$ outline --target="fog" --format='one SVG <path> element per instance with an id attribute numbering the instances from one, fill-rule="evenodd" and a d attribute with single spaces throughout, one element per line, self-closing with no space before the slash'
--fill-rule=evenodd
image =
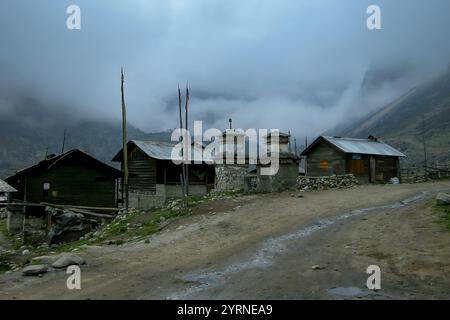
<path id="1" fill-rule="evenodd" d="M 450 26 L 448 22 L 450 2 L 446 0 L 415 1 L 347 0 L 147 0 L 74 0 L 70 1 L 32 0 L 5 0 L 0 3 L 0 116 L 6 116 L 14 106 L 13 101 L 24 92 L 42 104 L 61 109 L 72 116 L 117 121 L 120 117 L 120 67 L 124 66 L 128 119 L 131 124 L 145 131 L 157 131 L 177 127 L 177 86 L 184 88 L 188 80 L 191 94 L 191 120 L 204 120 L 206 127 L 226 128 L 230 116 L 236 127 L 290 130 L 297 136 L 314 135 L 377 109 L 437 73 L 445 71 L 450 58 Z M 66 25 L 66 7 L 76 3 L 81 9 L 81 30 L 67 30 Z M 366 26 L 367 8 L 372 3 L 381 7 L 382 29 L 370 31 Z"/>

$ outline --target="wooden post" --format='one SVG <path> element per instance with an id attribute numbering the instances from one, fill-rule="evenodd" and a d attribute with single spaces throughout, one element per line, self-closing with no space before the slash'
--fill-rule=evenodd
<path id="1" fill-rule="evenodd" d="M 428 166 L 427 161 L 428 163 L 427 156 L 427 151 L 425 135 L 425 117 L 423 114 L 422 119 L 422 138 L 424 157 L 424 166 L 425 176 L 425 180 L 428 181 Z"/>
<path id="2" fill-rule="evenodd" d="M 376 162 L 374 157 L 372 155 L 370 158 L 370 181 L 371 183 L 375 183 L 376 181 Z"/>
<path id="3" fill-rule="evenodd" d="M 64 129 L 63 138 L 61 153 L 62 154 L 63 154 L 65 150 L 66 134 L 66 129 Z"/>
<path id="4" fill-rule="evenodd" d="M 294 145 L 295 151 L 294 149 L 295 153 L 294 153 L 296 157 L 297 155 L 297 142 L 295 137 L 294 140 Z"/>
<path id="5" fill-rule="evenodd" d="M 178 89 L 179 107 L 179 114 L 180 130 L 183 129 L 182 110 L 182 100 L 180 87 L 178 85 Z M 185 183 L 186 172 L 185 171 L 185 166 L 183 162 L 182 161 L 181 167 L 182 165 L 182 179 L 180 179 L 183 192 L 183 196 L 186 197 L 187 195 Z M 181 153 L 182 160 L 184 160 L 184 156 L 183 149 L 182 150 L 182 155 Z"/>
<path id="6" fill-rule="evenodd" d="M 439 165 L 439 161 L 436 161 L 437 176 L 439 180 L 441 177 L 441 173 L 440 169 L 441 169 Z"/>
<path id="7" fill-rule="evenodd" d="M 167 163 L 163 162 L 164 170 L 164 185 L 168 184 L 167 183 L 167 177 L 166 164 Z"/>
<path id="8" fill-rule="evenodd" d="M 129 201 L 128 178 L 129 174 L 128 169 L 128 153 L 127 146 L 126 123 L 126 110 L 124 92 L 124 80 L 123 67 L 121 70 L 121 87 L 122 109 L 122 133 L 123 155 L 123 162 L 124 178 L 123 182 L 125 197 L 125 208 L 128 213 L 129 207 Z"/>
<path id="9" fill-rule="evenodd" d="M 186 167 L 185 185 L 186 189 L 186 195 L 189 196 L 189 168 L 188 163 L 190 155 L 190 146 L 187 138 L 186 143 L 186 149 L 187 153 L 185 156 L 187 160 Z M 189 98 L 189 94 L 188 83 L 186 86 L 185 111 L 185 126 L 187 134 L 191 135 L 190 134 L 188 130 L 188 116 Z"/>

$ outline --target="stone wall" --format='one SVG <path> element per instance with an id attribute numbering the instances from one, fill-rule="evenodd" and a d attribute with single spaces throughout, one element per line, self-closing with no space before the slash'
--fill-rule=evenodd
<path id="1" fill-rule="evenodd" d="M 247 165 L 235 165 L 237 164 L 229 165 L 224 164 L 215 166 L 216 180 L 215 188 L 217 192 L 230 191 L 234 191 L 245 190 L 246 186 L 246 182 L 245 180 L 247 173 Z"/>
<path id="2" fill-rule="evenodd" d="M 297 179 L 297 188 L 303 190 L 312 190 L 335 189 L 348 188 L 353 186 L 358 185 L 359 181 L 355 176 L 351 174 L 345 175 L 338 175 L 318 177 L 300 176 Z"/>
<path id="3" fill-rule="evenodd" d="M 280 164 L 277 174 L 271 176 L 261 175 L 260 173 L 261 167 L 258 168 L 258 175 L 257 192 L 278 192 L 296 187 L 297 178 L 298 176 L 298 163 L 288 163 L 286 164 Z"/>
<path id="4" fill-rule="evenodd" d="M 183 196 L 182 190 L 180 185 L 172 185 L 156 184 L 156 193 L 146 193 L 130 192 L 129 197 L 129 207 L 142 210 L 165 206 L 167 199 L 182 198 Z M 207 194 L 207 185 L 189 185 L 189 194 L 195 196 L 203 196 Z"/>
<path id="5" fill-rule="evenodd" d="M 183 196 L 182 187 L 179 185 L 165 185 L 165 191 L 166 199 L 175 198 L 180 198 Z M 205 196 L 207 193 L 207 186 L 205 185 L 191 185 L 190 183 L 189 188 L 189 194 L 192 196 Z"/>
<path id="6" fill-rule="evenodd" d="M 129 208 L 135 208 L 143 210 L 152 208 L 156 207 L 160 207 L 164 205 L 166 200 L 165 195 L 164 185 L 156 185 L 156 193 L 147 193 L 129 192 Z"/>

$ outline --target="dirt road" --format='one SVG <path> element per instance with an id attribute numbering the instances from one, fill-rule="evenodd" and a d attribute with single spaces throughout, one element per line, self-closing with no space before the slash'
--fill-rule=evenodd
<path id="1" fill-rule="evenodd" d="M 66 287 L 67 274 L 63 271 L 53 271 L 40 278 L 26 278 L 17 273 L 0 276 L 0 299 L 111 299 L 115 298 L 136 299 L 222 298 L 273 299 L 335 299 L 358 298 L 369 299 L 450 298 L 450 232 L 438 223 L 427 202 L 437 190 L 450 189 L 450 182 L 418 184 L 363 186 L 347 190 L 308 192 L 301 198 L 291 192 L 276 194 L 244 196 L 221 206 L 227 210 L 221 213 L 218 204 L 207 204 L 198 214 L 179 220 L 168 228 L 150 238 L 150 243 L 136 242 L 117 246 L 89 247 L 81 253 L 89 263 L 82 267 L 82 289 L 69 291 Z M 378 265 L 381 269 L 382 289 L 376 292 L 365 289 L 368 265 Z"/>

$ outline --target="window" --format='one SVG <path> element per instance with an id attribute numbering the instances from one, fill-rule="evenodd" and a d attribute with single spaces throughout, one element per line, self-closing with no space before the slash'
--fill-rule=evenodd
<path id="1" fill-rule="evenodd" d="M 49 195 L 50 190 L 51 186 L 52 185 L 48 182 L 44 182 L 46 183 L 43 183 L 43 195 L 44 197 L 48 197 Z"/>
<path id="2" fill-rule="evenodd" d="M 319 165 L 320 169 L 324 170 L 328 170 L 329 166 L 329 162 L 326 160 L 320 160 L 320 161 Z"/>

